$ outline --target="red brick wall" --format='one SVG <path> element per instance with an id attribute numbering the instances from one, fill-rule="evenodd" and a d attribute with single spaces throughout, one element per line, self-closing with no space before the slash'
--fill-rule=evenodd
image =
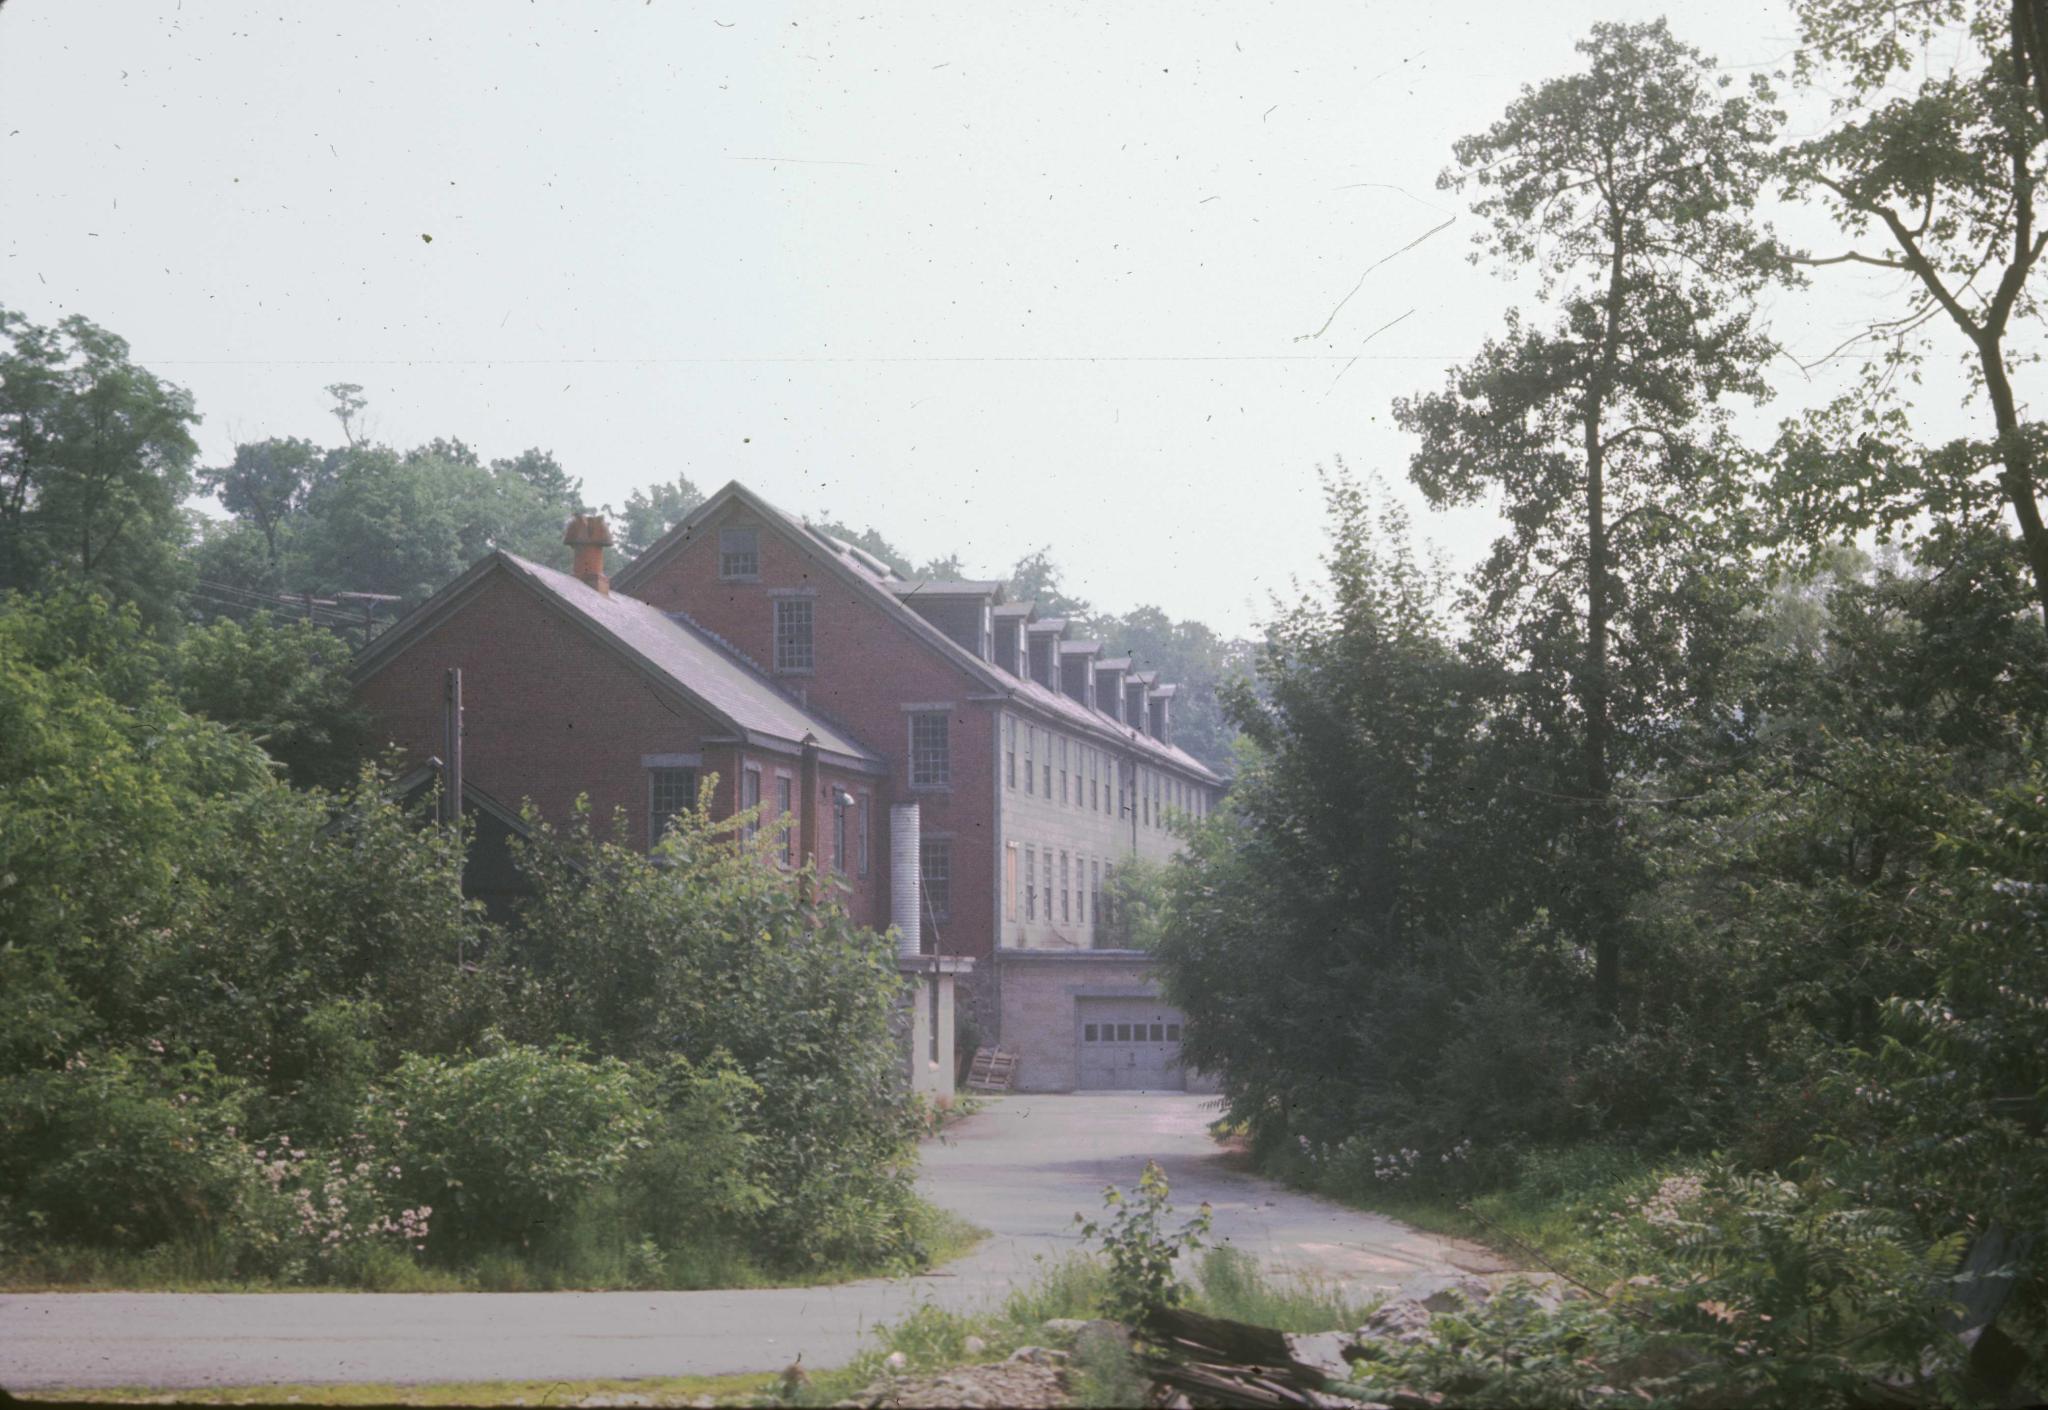
<path id="1" fill-rule="evenodd" d="M 993 953 L 995 888 L 993 706 L 967 701 L 981 687 L 887 610 L 870 602 L 768 522 L 758 522 L 736 502 L 632 586 L 633 595 L 667 610 L 683 610 L 768 671 L 773 665 L 773 589 L 814 588 L 814 673 L 777 676 L 783 686 L 890 763 L 892 799 L 920 802 L 923 833 L 951 841 L 951 917 L 938 926 L 944 953 L 986 957 Z M 943 792 L 910 790 L 906 703 L 952 703 L 950 735 L 951 789 Z M 758 582 L 719 581 L 717 544 L 720 527 L 757 523 L 760 530 Z M 886 835 L 878 838 L 878 869 L 886 868 Z M 877 808 L 877 833 L 886 834 L 886 808 Z M 934 948 L 927 920 L 925 949 Z"/>
<path id="2" fill-rule="evenodd" d="M 360 686 L 357 694 L 372 716 L 377 744 L 397 744 L 411 764 L 441 753 L 444 677 L 449 666 L 462 669 L 465 714 L 464 767 L 466 781 L 512 807 L 530 798 L 549 821 L 566 822 L 578 794 L 588 794 L 594 814 L 602 823 L 616 807 L 626 810 L 631 846 L 647 846 L 648 776 L 641 757 L 661 753 L 702 754 L 704 773 L 718 773 L 713 816 L 730 816 L 739 800 L 738 764 L 733 746 L 704 746 L 704 737 L 729 735 L 728 729 L 654 689 L 645 677 L 515 580 L 494 576 L 452 616 L 409 645 Z M 820 769 L 821 869 L 829 869 L 829 795 L 834 787 L 874 794 L 878 831 L 887 828 L 880 779 Z M 845 898 L 856 921 L 884 925 L 884 875 L 878 863 L 863 881 L 850 861 Z M 743 761 L 763 766 L 763 802 L 774 811 L 776 770 L 785 769 L 801 783 L 797 758 L 749 751 Z"/>

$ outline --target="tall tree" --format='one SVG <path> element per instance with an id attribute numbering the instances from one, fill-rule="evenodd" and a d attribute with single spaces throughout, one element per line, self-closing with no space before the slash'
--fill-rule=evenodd
<path id="1" fill-rule="evenodd" d="M 200 486 L 218 495 L 226 510 L 255 527 L 262 534 L 270 563 L 276 564 L 280 555 L 279 531 L 301 508 L 318 479 L 324 458 L 320 449 L 300 438 L 272 439 L 238 445 L 230 465 L 201 471 Z"/>
<path id="2" fill-rule="evenodd" d="M 1008 594 L 1012 600 L 1036 602 L 1039 616 L 1056 616 L 1077 619 L 1087 618 L 1090 608 L 1087 601 L 1070 595 L 1061 587 L 1059 567 L 1053 562 L 1049 545 L 1019 559 L 1009 575 Z"/>
<path id="3" fill-rule="evenodd" d="M 1968 5 L 1961 0 L 1877 7 L 1864 0 L 1804 0 L 1796 7 L 1808 46 L 1801 59 L 1807 77 L 1826 77 L 1837 92 L 1838 127 L 1789 151 L 1785 174 L 1794 199 L 1817 194 L 1853 243 L 1850 249 L 1796 256 L 1805 265 L 1860 265 L 1900 271 L 1910 279 L 1915 303 L 1878 327 L 1887 351 L 1859 390 L 1791 437 L 1781 491 L 1816 537 L 1875 524 L 1887 529 L 1930 515 L 1955 523 L 1982 519 L 2003 504 L 2017 523 L 2038 606 L 2048 616 L 2048 526 L 2042 517 L 2042 431 L 2026 417 L 2012 377 L 2011 331 L 2039 312 L 2031 278 L 2048 243 L 2037 208 L 2048 127 L 2034 83 L 2048 84 L 2031 44 L 2040 17 L 2028 0 Z M 1896 366 L 1915 357 L 1919 331 L 1931 324 L 1952 325 L 1967 348 L 1967 365 L 1990 406 L 1991 437 L 1955 442 L 1932 455 L 1911 451 L 1910 424 L 1894 399 Z M 1954 63 L 1930 70 L 1917 59 L 1910 41 L 1939 31 L 1954 39 Z"/>
<path id="4" fill-rule="evenodd" d="M 127 342 L 79 315 L 45 328 L 0 307 L 0 587 L 37 587 L 54 577 L 74 574 L 102 584 L 156 614 L 177 599 L 178 552 L 190 529 L 182 505 L 193 483 L 192 464 L 197 449 L 189 430 L 199 420 L 190 394 L 131 362 Z"/>
<path id="5" fill-rule="evenodd" d="M 1527 89 L 1489 130 L 1458 142 L 1444 188 L 1477 187 L 1482 247 L 1510 265 L 1537 269 L 1556 321 L 1541 329 L 1510 313 L 1505 331 L 1436 393 L 1396 402 L 1398 421 L 1420 439 L 1410 476 L 1437 506 L 1499 492 L 1510 528 L 1478 572 L 1488 614 L 1500 626 L 1502 649 L 1570 700 L 1551 717 L 1575 748 L 1582 815 L 1580 920 L 1594 950 L 1596 1001 L 1611 1014 L 1619 999 L 1622 929 L 1615 767 L 1618 732 L 1643 739 L 1671 706 L 1668 687 L 1680 661 L 1706 645 L 1683 630 L 1686 616 L 1705 622 L 1711 581 L 1677 575 L 1685 556 L 1718 557 L 1715 532 L 1740 498 L 1726 473 L 1724 398 L 1767 395 L 1760 369 L 1771 345 L 1752 325 L 1753 297 L 1777 265 L 1774 249 L 1748 218 L 1780 118 L 1761 77 L 1742 93 L 1663 23 L 1597 26 L 1579 48 L 1589 61 L 1584 71 Z"/>
<path id="6" fill-rule="evenodd" d="M 619 510 L 608 504 L 602 510 L 611 522 L 618 550 L 626 562 L 634 559 L 705 501 L 706 496 L 687 476 L 679 474 L 673 482 L 658 482 L 631 492 Z"/>
<path id="7" fill-rule="evenodd" d="M 490 467 L 495 477 L 516 479 L 529 486 L 542 501 L 552 509 L 557 509 L 565 516 L 586 511 L 581 497 L 582 483 L 580 478 L 570 476 L 549 450 L 530 448 L 513 458 L 493 460 Z"/>

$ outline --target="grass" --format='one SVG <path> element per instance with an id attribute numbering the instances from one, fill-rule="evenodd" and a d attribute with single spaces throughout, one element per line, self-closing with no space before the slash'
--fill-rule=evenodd
<path id="1" fill-rule="evenodd" d="M 1340 1287 L 1310 1278 L 1266 1279 L 1251 1256 L 1233 1247 L 1211 1248 L 1202 1258 L 1199 1288 L 1192 1302 L 1194 1309 L 1210 1315 L 1288 1331 L 1305 1333 L 1355 1329 L 1369 1317 L 1377 1301 L 1357 1302 L 1347 1297 Z"/>
<path id="2" fill-rule="evenodd" d="M 1388 1184 L 1368 1188 L 1318 1189 L 1332 1198 L 1396 1218 L 1429 1232 L 1471 1239 L 1492 1248 L 1518 1264 L 1537 1263 L 1594 1286 L 1604 1286 L 1621 1274 L 1600 1262 L 1591 1232 L 1605 1217 L 1656 1185 L 1659 1166 L 1639 1153 L 1612 1146 L 1589 1144 L 1529 1153 L 1521 1162 L 1515 1181 L 1507 1187 L 1467 1198 Z"/>
<path id="3" fill-rule="evenodd" d="M 1147 1388 L 1128 1358 L 1100 1340 L 1073 1347 L 1070 1337 L 1046 1330 L 1046 1322 L 1060 1319 L 1087 1320 L 1100 1317 L 1108 1280 L 1104 1264 L 1092 1255 L 1079 1254 L 1045 1263 L 1035 1281 L 1010 1293 L 996 1309 L 979 1313 L 949 1311 L 927 1303 L 902 1321 L 877 1329 L 873 1345 L 847 1366 L 814 1376 L 794 1403 L 809 1406 L 826 1405 L 851 1397 L 888 1373 L 885 1358 L 899 1352 L 905 1359 L 904 1373 L 934 1374 L 965 1365 L 1000 1361 L 1025 1345 L 1049 1345 L 1071 1350 L 1076 1358 L 1069 1364 L 1069 1391 L 1076 1405 L 1140 1404 Z M 1268 1280 L 1251 1257 L 1235 1249 L 1211 1249 L 1204 1257 L 1189 1303 L 1195 1310 L 1299 1333 L 1358 1327 L 1370 1314 L 1374 1304 L 1352 1302 L 1332 1287 L 1307 1279 Z M 980 1338 L 981 1350 L 969 1353 L 967 1338 Z"/>
<path id="4" fill-rule="evenodd" d="M 523 1255 L 516 1251 L 484 1251 L 455 1269 L 424 1264 L 391 1249 L 377 1249 L 339 1281 L 310 1283 L 233 1276 L 230 1252 L 221 1240 L 188 1239 L 141 1253 L 49 1247 L 15 1254 L 0 1265 L 0 1291 L 12 1293 L 114 1291 L 209 1293 L 306 1293 L 370 1291 L 411 1293 L 627 1290 L 685 1290 L 819 1286 L 907 1271 L 891 1264 L 832 1264 L 800 1269 L 763 1269 L 742 1250 L 724 1246 L 645 1252 L 612 1248 L 572 1226 L 548 1246 Z M 987 1231 L 921 1200 L 913 1208 L 910 1232 L 932 1266 L 953 1260 L 981 1242 Z"/>
<path id="5" fill-rule="evenodd" d="M 273 1384 L 233 1387 L 163 1388 L 129 1387 L 13 1393 L 18 1403 L 34 1405 L 39 1397 L 69 1403 L 151 1404 L 158 1403 L 223 1405 L 299 1403 L 311 1405 L 498 1406 L 572 1406 L 588 1395 L 632 1394 L 663 1405 L 686 1405 L 706 1395 L 719 1405 L 756 1403 L 772 1393 L 779 1379 L 773 1374 L 735 1376 L 626 1379 L 456 1382 L 429 1384 L 374 1383 L 324 1384 Z"/>

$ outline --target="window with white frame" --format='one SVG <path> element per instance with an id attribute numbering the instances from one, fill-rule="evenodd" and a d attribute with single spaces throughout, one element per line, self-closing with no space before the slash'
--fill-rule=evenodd
<path id="1" fill-rule="evenodd" d="M 657 767 L 649 770 L 650 787 L 649 840 L 651 845 L 660 841 L 680 814 L 696 805 L 697 770 L 686 767 Z"/>
<path id="2" fill-rule="evenodd" d="M 806 597 L 776 598 L 774 605 L 774 657 L 776 671 L 809 671 L 814 669 L 813 629 L 814 623 L 814 602 Z"/>
<path id="3" fill-rule="evenodd" d="M 749 766 L 743 770 L 741 807 L 743 811 L 750 811 L 752 815 L 746 826 L 746 837 L 750 840 L 757 836 L 760 824 L 759 811 L 761 800 L 761 770 L 757 767 Z"/>
<path id="4" fill-rule="evenodd" d="M 928 917 L 936 922 L 950 919 L 950 842 L 943 839 L 924 839 L 920 846 L 920 861 L 923 885 Z"/>
<path id="5" fill-rule="evenodd" d="M 1097 927 L 1102 925 L 1101 865 L 1099 860 L 1091 860 L 1090 865 L 1090 912 Z"/>
<path id="6" fill-rule="evenodd" d="M 1037 848 L 1027 846 L 1024 853 L 1025 861 L 1025 920 L 1035 922 L 1037 918 Z"/>
<path id="7" fill-rule="evenodd" d="M 1017 785 L 1017 741 L 1018 727 L 1015 716 L 1006 717 L 1007 741 L 1007 786 L 1013 790 Z"/>
<path id="8" fill-rule="evenodd" d="M 833 837 L 832 866 L 835 873 L 844 877 L 847 871 L 848 809 L 836 789 L 833 804 Z"/>
<path id="9" fill-rule="evenodd" d="M 1059 884 L 1060 916 L 1062 924 L 1071 923 L 1069 879 L 1069 854 L 1062 850 L 1059 855 Z"/>
<path id="10" fill-rule="evenodd" d="M 910 779 L 912 787 L 923 788 L 947 787 L 950 783 L 949 719 L 945 711 L 914 712 L 909 719 L 910 743 Z"/>
<path id="11" fill-rule="evenodd" d="M 1068 770 L 1068 740 L 1063 736 L 1059 741 L 1059 758 L 1060 802 L 1064 805 L 1069 801 Z"/>
<path id="12" fill-rule="evenodd" d="M 864 793 L 857 795 L 857 870 L 860 877 L 866 878 L 870 872 L 870 825 L 871 811 L 869 794 Z"/>
<path id="13" fill-rule="evenodd" d="M 753 527 L 730 527 L 719 530 L 719 578 L 727 580 L 751 580 L 759 577 L 759 530 Z"/>
<path id="14" fill-rule="evenodd" d="M 1035 795 L 1037 790 L 1036 781 L 1036 760 L 1038 729 L 1034 726 L 1027 726 L 1026 731 L 1026 745 L 1024 775 L 1026 793 Z"/>

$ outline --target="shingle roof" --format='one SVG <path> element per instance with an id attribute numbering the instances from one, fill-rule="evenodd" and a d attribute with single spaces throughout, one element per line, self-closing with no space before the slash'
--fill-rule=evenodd
<path id="1" fill-rule="evenodd" d="M 985 597 L 1001 594 L 1003 587 L 1002 582 L 993 580 L 986 581 L 929 579 L 916 579 L 889 583 L 889 590 L 900 597 L 923 596 L 966 597 Z"/>
<path id="2" fill-rule="evenodd" d="M 896 597 L 900 579 L 875 572 L 869 556 L 785 512 L 734 480 L 718 491 L 617 575 L 614 587 L 626 588 L 730 500 L 737 499 L 836 565 L 848 580 L 866 589 L 875 601 L 896 612 L 902 624 L 976 678 L 1047 714 L 1064 717 L 1074 726 L 1112 737 L 1133 751 L 1217 784 L 1222 777 L 1182 750 L 1129 727 L 1113 717 L 983 659 L 952 640 Z M 1028 623 L 1030 632 L 1065 630 L 1066 619 L 1052 616 Z"/>
<path id="3" fill-rule="evenodd" d="M 823 749 L 873 763 L 882 762 L 850 737 L 815 716 L 731 655 L 729 649 L 691 622 L 624 594 L 596 592 L 577 578 L 508 553 L 499 556 L 572 611 L 576 611 L 649 662 L 685 692 L 693 695 L 747 734 L 797 744 L 809 733 Z"/>
<path id="4" fill-rule="evenodd" d="M 703 709 L 747 742 L 793 751 L 808 733 L 825 753 L 858 767 L 881 771 L 885 763 L 843 731 L 810 713 L 698 626 L 620 592 L 600 593 L 573 576 L 500 550 L 489 555 L 357 656 L 357 679 L 373 673 L 402 649 L 406 642 L 446 617 L 488 574 L 502 573 L 521 583 L 618 649 L 635 665 Z"/>

